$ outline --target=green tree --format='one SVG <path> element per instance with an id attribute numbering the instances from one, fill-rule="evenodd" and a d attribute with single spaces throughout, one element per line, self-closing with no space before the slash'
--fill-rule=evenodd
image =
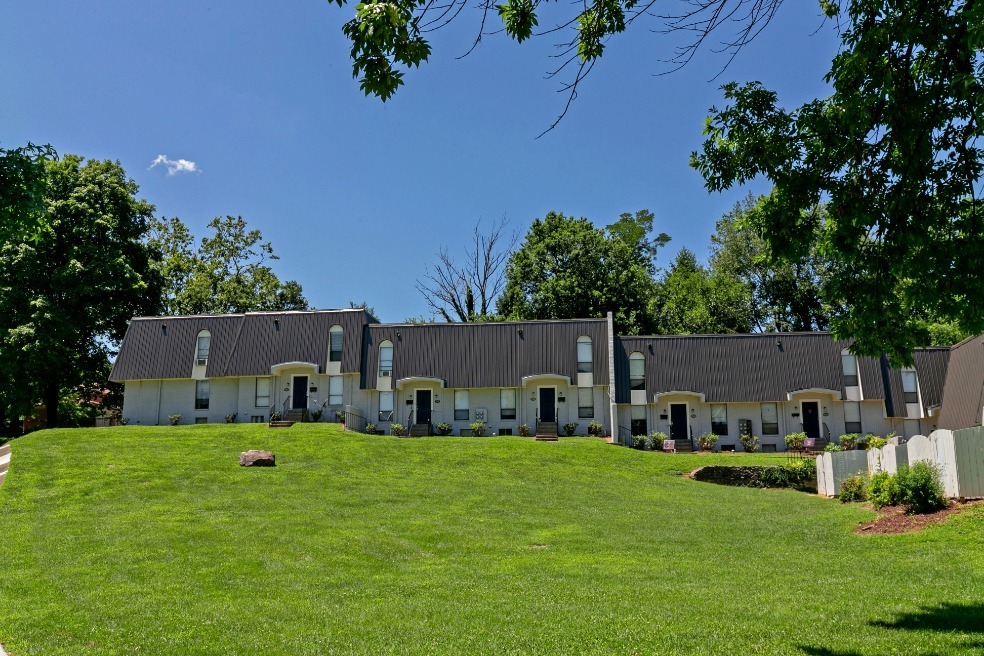
<path id="1" fill-rule="evenodd" d="M 911 349 L 931 341 L 927 315 L 942 323 L 956 322 L 962 332 L 977 333 L 984 330 L 984 247 L 984 220 L 977 195 L 984 159 L 977 142 L 984 133 L 980 118 L 984 98 L 984 2 L 850 0 L 842 13 L 836 3 L 824 3 L 827 12 L 841 21 L 842 46 L 827 76 L 834 94 L 789 111 L 779 106 L 776 94 L 758 83 L 725 85 L 726 107 L 710 111 L 703 148 L 691 158 L 710 190 L 721 190 L 764 176 L 775 186 L 754 214 L 753 225 L 775 255 L 795 262 L 817 248 L 832 264 L 822 295 L 838 311 L 831 319 L 831 329 L 840 337 L 853 338 L 856 352 L 878 357 L 884 350 L 895 364 L 911 363 Z M 816 209 L 822 202 L 827 209 L 825 222 Z"/>
<path id="2" fill-rule="evenodd" d="M 671 266 L 660 281 L 652 301 L 650 310 L 659 334 L 709 334 L 750 332 L 753 322 L 753 315 L 750 288 L 739 279 L 701 266 L 693 252 L 683 247 L 679 252 Z"/>
<path id="3" fill-rule="evenodd" d="M 132 316 L 157 313 L 161 286 L 144 240 L 153 206 L 136 198 L 138 188 L 117 162 L 89 160 L 70 154 L 61 159 L 46 161 L 44 208 L 36 238 L 9 237 L 0 246 L 0 354 L 0 386 L 0 405 L 13 414 L 29 414 L 35 401 L 47 405 L 47 426 L 58 426 L 58 406 L 64 390 L 105 385 L 107 359 L 121 339 Z"/>
<path id="4" fill-rule="evenodd" d="M 623 334 L 637 334 L 651 330 L 652 324 L 647 308 L 655 289 L 655 253 L 669 239 L 664 233 L 653 239 L 648 238 L 653 221 L 651 213 L 644 211 L 634 216 L 623 214 L 619 221 L 605 229 L 596 228 L 588 219 L 568 217 L 554 211 L 534 221 L 519 248 L 512 254 L 506 266 L 506 286 L 497 306 L 500 316 L 512 320 L 580 318 L 604 317 L 608 311 L 613 311 L 615 330 Z M 630 225 L 633 221 L 646 229 L 641 235 Z"/>
<path id="5" fill-rule="evenodd" d="M 802 257 L 795 261 L 774 257 L 768 244 L 755 230 L 750 219 L 761 200 L 750 194 L 717 222 L 715 233 L 711 236 L 710 268 L 713 273 L 740 280 L 749 286 L 753 326 L 760 331 L 798 331 L 827 330 L 830 324 L 831 310 L 822 298 L 823 287 L 829 275 L 829 267 L 815 245 Z"/>
<path id="6" fill-rule="evenodd" d="M 215 217 L 208 225 L 212 233 L 202 239 L 197 250 L 192 250 L 194 239 L 185 225 L 177 218 L 155 220 L 147 244 L 156 254 L 156 266 L 164 280 L 163 304 L 168 314 L 215 314 L 308 309 L 300 284 L 295 281 L 281 282 L 267 262 L 278 259 L 269 242 L 263 242 L 260 230 L 249 230 L 243 217 Z"/>
<path id="7" fill-rule="evenodd" d="M 0 148 L 0 243 L 12 239 L 24 239 L 35 236 L 40 227 L 44 210 L 44 193 L 47 180 L 46 163 L 56 156 L 51 146 L 37 146 L 29 144 L 23 147 L 11 149 Z"/>

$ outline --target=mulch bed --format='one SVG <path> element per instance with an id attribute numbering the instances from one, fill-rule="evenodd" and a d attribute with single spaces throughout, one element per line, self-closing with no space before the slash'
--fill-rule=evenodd
<path id="1" fill-rule="evenodd" d="M 854 532 L 861 535 L 872 534 L 899 534 L 921 530 L 929 526 L 943 524 L 950 516 L 960 513 L 973 506 L 984 505 L 984 499 L 964 502 L 951 502 L 948 507 L 937 512 L 925 514 L 906 514 L 904 507 L 887 507 L 880 510 L 879 515 L 874 521 L 860 523 Z"/>

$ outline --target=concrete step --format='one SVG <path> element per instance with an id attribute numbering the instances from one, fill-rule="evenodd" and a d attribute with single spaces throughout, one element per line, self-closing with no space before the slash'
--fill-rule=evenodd
<path id="1" fill-rule="evenodd" d="M 268 424 L 270 428 L 289 428 L 296 422 L 288 421 L 272 421 Z"/>
<path id="2" fill-rule="evenodd" d="M 303 409 L 292 409 L 287 411 L 286 415 L 283 419 L 287 421 L 298 422 L 304 422 L 306 419 L 307 411 Z"/>
<path id="3" fill-rule="evenodd" d="M 675 449 L 677 453 L 691 453 L 694 451 L 692 441 L 685 439 L 683 440 L 675 440 Z"/>
<path id="4" fill-rule="evenodd" d="M 536 426 L 538 436 L 539 435 L 550 435 L 557 436 L 559 433 L 559 426 L 557 422 L 538 422 Z"/>
<path id="5" fill-rule="evenodd" d="M 551 435 L 545 434 L 539 434 L 535 436 L 535 441 L 546 442 L 557 442 L 559 438 L 556 434 Z"/>
<path id="6" fill-rule="evenodd" d="M 11 453 L 11 448 L 9 444 L 4 444 L 6 445 L 0 446 L 0 456 L 6 455 Z"/>
<path id="7" fill-rule="evenodd" d="M 410 429 L 409 434 L 410 437 L 418 437 L 427 436 L 431 435 L 431 425 L 428 423 L 420 423 L 416 424 L 413 424 Z"/>

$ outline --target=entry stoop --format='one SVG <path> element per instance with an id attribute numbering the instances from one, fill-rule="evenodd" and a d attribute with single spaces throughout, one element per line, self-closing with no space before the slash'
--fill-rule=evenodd
<path id="1" fill-rule="evenodd" d="M 558 441 L 558 426 L 557 422 L 537 422 L 537 433 L 535 437 L 535 441 Z"/>
<path id="2" fill-rule="evenodd" d="M 416 423 L 411 426 L 409 433 L 409 437 L 418 437 L 429 436 L 432 434 L 431 423 Z"/>

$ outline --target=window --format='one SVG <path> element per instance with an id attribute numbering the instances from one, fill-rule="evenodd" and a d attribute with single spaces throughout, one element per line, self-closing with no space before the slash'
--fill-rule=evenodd
<path id="1" fill-rule="evenodd" d="M 860 403 L 856 402 L 844 402 L 845 428 L 845 432 L 858 434 L 862 433 L 861 415 L 860 408 Z"/>
<path id="2" fill-rule="evenodd" d="M 855 355 L 845 351 L 846 352 L 842 352 L 842 366 L 845 386 L 859 386 L 858 375 L 858 369 L 857 358 Z"/>
<path id="3" fill-rule="evenodd" d="M 196 381 L 195 400 L 195 409 L 209 409 L 209 381 L 205 380 Z"/>
<path id="4" fill-rule="evenodd" d="M 763 403 L 761 406 L 762 435 L 779 435 L 778 414 L 778 407 L 776 403 Z"/>
<path id="5" fill-rule="evenodd" d="M 208 422 L 208 418 L 206 417 L 195 417 L 194 423 L 197 424 L 207 424 Z"/>
<path id="6" fill-rule="evenodd" d="M 454 420 L 469 420 L 469 392 L 466 390 L 456 390 L 454 394 Z"/>
<path id="7" fill-rule="evenodd" d="M 578 418 L 594 418 L 594 389 L 589 387 L 578 388 Z"/>
<path id="8" fill-rule="evenodd" d="M 379 404 L 378 421 L 392 421 L 393 417 L 393 391 L 387 392 L 379 392 Z"/>
<path id="9" fill-rule="evenodd" d="M 516 390 L 512 389 L 504 389 L 500 391 L 500 419 L 505 420 L 512 420 L 516 419 Z"/>
<path id="10" fill-rule="evenodd" d="M 393 343 L 387 340 L 382 342 L 379 347 L 379 375 L 383 377 L 389 377 L 392 375 L 393 363 Z"/>
<path id="11" fill-rule="evenodd" d="M 196 358 L 196 365 L 206 365 L 209 356 L 210 342 L 210 333 L 207 331 L 201 331 L 198 335 L 197 339 Z"/>
<path id="12" fill-rule="evenodd" d="M 259 424 L 264 423 L 265 423 L 265 416 L 263 415 L 252 415 L 250 419 L 251 423 Z"/>
<path id="13" fill-rule="evenodd" d="M 904 403 L 918 403 L 918 394 L 917 375 L 915 370 L 910 369 L 902 370 L 902 377 L 904 397 Z"/>
<path id="14" fill-rule="evenodd" d="M 711 425 L 712 431 L 715 435 L 724 436 L 728 435 L 727 408 L 726 404 L 711 404 L 710 408 L 711 412 Z"/>
<path id="15" fill-rule="evenodd" d="M 646 406 L 642 405 L 634 405 L 630 407 L 631 430 L 632 436 L 648 435 L 646 415 Z"/>
<path id="16" fill-rule="evenodd" d="M 513 429 L 511 428 L 501 428 L 499 431 L 499 435 L 502 436 L 512 436 L 513 434 Z"/>
<path id="17" fill-rule="evenodd" d="M 629 357 L 629 368 L 630 390 L 645 390 L 645 360 L 642 352 L 633 352 Z"/>
<path id="18" fill-rule="evenodd" d="M 577 373 L 593 373 L 593 368 L 592 341 L 590 337 L 586 336 L 580 336 L 577 340 Z"/>
<path id="19" fill-rule="evenodd" d="M 343 331 L 341 325 L 335 325 L 331 327 L 329 335 L 330 339 L 330 343 L 329 362 L 341 362 L 342 356 Z"/>
<path id="20" fill-rule="evenodd" d="M 330 405 L 343 405 L 343 380 L 342 376 L 329 376 L 328 403 Z"/>
<path id="21" fill-rule="evenodd" d="M 255 407 L 261 407 L 268 408 L 271 404 L 271 395 L 272 379 L 268 378 L 256 378 L 255 395 Z"/>

